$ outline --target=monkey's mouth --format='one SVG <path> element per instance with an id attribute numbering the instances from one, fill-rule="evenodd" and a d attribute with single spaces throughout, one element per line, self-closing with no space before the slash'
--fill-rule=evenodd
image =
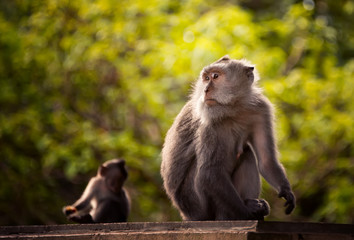
<path id="1" fill-rule="evenodd" d="M 204 101 L 208 106 L 212 106 L 217 104 L 217 101 L 215 99 L 209 98 L 207 99 L 204 100 Z"/>

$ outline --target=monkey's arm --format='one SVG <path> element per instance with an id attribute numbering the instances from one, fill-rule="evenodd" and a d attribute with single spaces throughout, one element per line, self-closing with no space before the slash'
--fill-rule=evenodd
<path id="1" fill-rule="evenodd" d="M 255 124 L 251 139 L 251 143 L 256 154 L 258 161 L 259 170 L 261 174 L 279 193 L 278 197 L 284 197 L 286 200 L 285 206 L 287 206 L 286 210 L 286 214 L 290 214 L 295 207 L 295 197 L 292 191 L 284 169 L 282 165 L 277 158 L 277 153 L 273 130 L 273 124 L 272 115 L 269 111 L 269 113 L 265 115 L 262 121 L 259 121 Z"/>
<path id="2" fill-rule="evenodd" d="M 91 206 L 90 202 L 95 193 L 97 187 L 97 181 L 93 177 L 89 182 L 84 192 L 80 198 L 73 204 L 68 206 L 63 207 L 63 213 L 71 220 L 80 223 L 85 223 L 90 222 L 90 220 L 91 216 L 85 216 L 90 214 L 87 212 L 89 212 L 91 208 Z"/>
<path id="3" fill-rule="evenodd" d="M 80 198 L 71 206 L 75 208 L 76 208 L 77 211 L 80 211 L 85 209 L 90 208 L 90 202 L 95 194 L 97 189 L 100 187 L 101 181 L 97 180 L 94 176 L 94 178 L 91 178 L 84 192 Z"/>

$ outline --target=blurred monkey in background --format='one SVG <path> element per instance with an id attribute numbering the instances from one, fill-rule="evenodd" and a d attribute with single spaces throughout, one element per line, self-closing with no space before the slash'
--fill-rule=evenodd
<path id="1" fill-rule="evenodd" d="M 122 222 L 126 222 L 127 220 L 130 209 L 130 200 L 125 189 L 122 187 L 127 178 L 128 174 L 125 168 L 125 160 L 121 159 L 114 159 L 105 162 L 98 169 L 97 175 L 90 180 L 82 196 L 72 205 L 63 207 L 63 211 L 69 220 L 79 223 L 101 223 Z"/>

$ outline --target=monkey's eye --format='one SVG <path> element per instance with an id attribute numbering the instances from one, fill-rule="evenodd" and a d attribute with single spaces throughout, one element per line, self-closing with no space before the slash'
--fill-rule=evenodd
<path id="1" fill-rule="evenodd" d="M 205 76 L 205 80 L 209 81 L 210 77 L 209 79 L 209 76 Z"/>
<path id="2" fill-rule="evenodd" d="M 213 73 L 212 76 L 213 79 L 217 79 L 218 78 L 218 74 L 217 73 Z"/>

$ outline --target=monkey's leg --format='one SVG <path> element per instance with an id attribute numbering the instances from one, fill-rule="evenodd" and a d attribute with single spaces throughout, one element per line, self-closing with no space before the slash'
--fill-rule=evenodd
<path id="1" fill-rule="evenodd" d="M 71 216 L 68 218 L 72 221 L 79 223 L 94 223 L 94 222 L 90 214 L 86 214 L 84 215 L 80 215 L 82 216 L 78 215 Z"/>
<path id="2" fill-rule="evenodd" d="M 92 214 L 93 221 L 96 223 L 105 223 L 122 222 L 126 222 L 128 217 L 128 210 L 124 208 L 128 208 L 127 204 L 126 207 L 123 202 L 116 201 L 114 200 L 109 200 L 108 198 L 108 200 L 100 202 L 95 210 Z"/>
<path id="3" fill-rule="evenodd" d="M 266 201 L 262 199 L 258 199 L 260 193 L 261 187 L 260 175 L 258 170 L 257 161 L 254 154 L 248 145 L 244 150 L 244 152 L 237 161 L 241 161 L 237 168 L 234 172 L 232 178 L 233 183 L 240 196 L 244 201 L 247 207 L 253 214 L 258 220 L 263 220 L 264 216 L 268 215 L 270 210 L 269 205 Z"/>
<path id="4" fill-rule="evenodd" d="M 257 220 L 264 220 L 264 216 L 265 216 L 269 215 L 270 209 L 269 204 L 263 199 L 246 199 L 245 202 L 245 204 L 250 210 Z"/>
<path id="5" fill-rule="evenodd" d="M 188 175 L 186 179 L 187 181 L 183 183 L 176 193 L 176 205 L 177 205 L 181 215 L 182 219 L 186 221 L 196 221 L 211 220 L 205 213 L 202 209 L 200 201 L 195 191 L 194 186 L 193 180 L 191 179 L 191 175 Z"/>
<path id="6" fill-rule="evenodd" d="M 259 196 L 261 188 L 261 182 L 256 159 L 250 147 L 246 146 L 243 150 L 242 154 L 237 161 L 241 161 L 237 168 L 234 172 L 232 176 L 232 182 L 240 196 L 243 200 L 248 199 L 257 199 Z"/>
<path id="7" fill-rule="evenodd" d="M 204 188 L 199 187 L 203 192 L 204 196 L 202 199 L 202 206 L 210 218 L 211 216 L 213 220 L 252 220 L 256 218 L 245 204 L 244 200 L 241 199 L 233 185 L 229 176 L 228 176 L 222 172 L 217 172 L 216 174 L 212 172 L 206 172 L 206 176 L 211 176 L 211 178 L 204 183 Z M 211 180 L 212 182 L 208 181 Z"/>

